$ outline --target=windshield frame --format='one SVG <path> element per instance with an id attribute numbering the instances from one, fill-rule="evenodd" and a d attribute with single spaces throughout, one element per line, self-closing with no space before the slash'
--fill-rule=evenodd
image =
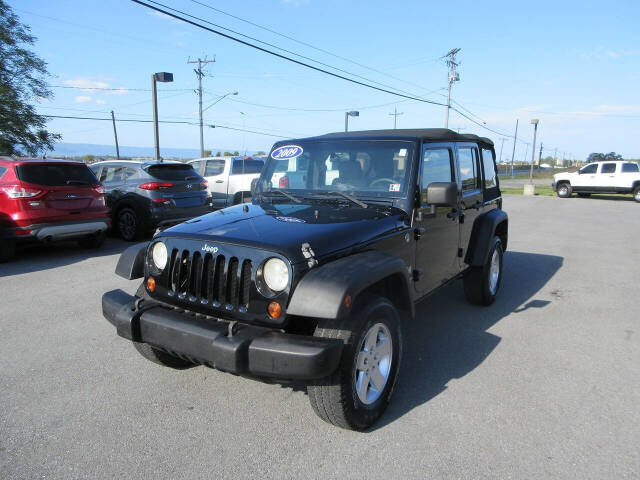
<path id="1" fill-rule="evenodd" d="M 355 137 L 351 138 L 317 138 L 294 140 L 288 140 L 275 143 L 267 156 L 263 170 L 255 190 L 256 196 L 261 197 L 260 193 L 277 190 L 281 190 L 301 198 L 317 195 L 329 195 L 334 194 L 338 197 L 337 191 L 341 191 L 366 202 L 380 202 L 396 204 L 405 200 L 413 194 L 413 186 L 416 176 L 416 170 L 420 153 L 421 140 L 411 137 L 385 137 L 374 138 L 368 137 Z M 320 188 L 314 189 L 282 188 L 273 186 L 269 189 L 263 189 L 267 182 L 267 175 L 271 170 L 271 164 L 277 161 L 270 156 L 278 147 L 294 144 L 307 145 L 311 143 L 318 144 L 332 144 L 343 143 L 347 145 L 355 142 L 405 144 L 410 151 L 406 158 L 408 163 L 401 191 L 395 192 L 349 189 L 340 190 L 327 188 L 327 189 Z M 274 171 L 268 174 L 271 175 L 277 171 L 274 166 Z M 350 147 L 345 147 L 346 151 Z"/>

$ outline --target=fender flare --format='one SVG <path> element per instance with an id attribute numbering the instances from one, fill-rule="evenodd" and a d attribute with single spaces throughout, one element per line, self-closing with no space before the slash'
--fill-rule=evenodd
<path id="1" fill-rule="evenodd" d="M 124 250 L 120 256 L 115 271 L 116 274 L 128 280 L 132 280 L 144 277 L 144 264 L 147 248 L 150 242 L 142 242 L 131 246 Z"/>
<path id="2" fill-rule="evenodd" d="M 394 303 L 398 309 L 408 312 L 413 319 L 415 310 L 411 290 L 411 284 L 408 273 L 408 269 L 403 260 L 386 253 L 375 251 L 367 251 L 347 256 L 310 270 L 304 276 L 298 283 L 291 297 L 287 310 L 287 314 L 312 318 L 331 319 L 339 318 L 348 314 L 349 309 L 345 304 L 345 297 L 351 296 L 353 305 L 358 295 L 368 287 L 388 278 L 396 284 L 399 292 Z"/>
<path id="3" fill-rule="evenodd" d="M 497 231 L 503 238 L 503 248 L 505 251 L 507 247 L 508 231 L 508 215 L 502 210 L 498 209 L 494 209 L 477 217 L 474 222 L 468 247 L 465 258 L 465 263 L 472 266 L 483 266 L 486 262 L 490 246 L 493 239 Z"/>

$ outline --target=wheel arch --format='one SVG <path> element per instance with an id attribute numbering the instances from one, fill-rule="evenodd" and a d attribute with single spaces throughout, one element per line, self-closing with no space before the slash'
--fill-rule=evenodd
<path id="1" fill-rule="evenodd" d="M 465 258 L 465 263 L 472 266 L 483 266 L 486 262 L 488 253 L 494 236 L 498 236 L 503 244 L 503 250 L 506 251 L 508 239 L 508 215 L 502 210 L 494 209 L 477 217 L 474 223 L 468 247 Z"/>
<path id="2" fill-rule="evenodd" d="M 414 307 L 408 270 L 403 260 L 383 252 L 369 251 L 351 255 L 312 269 L 299 281 L 292 294 L 287 310 L 287 314 L 305 317 L 323 319 L 339 318 L 348 314 L 353 309 L 361 295 L 373 294 L 385 297 L 400 311 L 414 318 Z"/>

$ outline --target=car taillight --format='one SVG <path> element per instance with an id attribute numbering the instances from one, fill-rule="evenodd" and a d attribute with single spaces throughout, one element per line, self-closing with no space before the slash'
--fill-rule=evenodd
<path id="1" fill-rule="evenodd" d="M 154 198 L 152 201 L 155 203 L 160 204 L 167 205 L 171 203 L 171 200 L 167 198 Z"/>
<path id="2" fill-rule="evenodd" d="M 9 185 L 11 186 L 2 187 L 2 191 L 3 191 L 7 194 L 9 198 L 15 199 L 22 198 L 30 198 L 38 195 L 43 191 L 32 188 L 26 188 L 21 186 L 15 185 Z"/>
<path id="3" fill-rule="evenodd" d="M 279 187 L 282 188 L 288 188 L 289 186 L 289 178 L 286 176 L 284 176 L 280 178 L 279 183 Z"/>
<path id="4" fill-rule="evenodd" d="M 98 184 L 93 187 L 94 191 L 99 194 L 103 194 L 105 193 L 105 189 L 103 185 L 102 184 Z"/>
<path id="5" fill-rule="evenodd" d="M 144 183 L 138 186 L 138 188 L 146 190 L 157 190 L 163 188 L 169 188 L 173 187 L 173 183 L 155 182 L 147 182 L 149 183 Z"/>
<path id="6" fill-rule="evenodd" d="M 203 180 L 201 183 L 201 189 L 203 190 L 207 189 L 208 185 L 208 181 L 207 180 Z"/>

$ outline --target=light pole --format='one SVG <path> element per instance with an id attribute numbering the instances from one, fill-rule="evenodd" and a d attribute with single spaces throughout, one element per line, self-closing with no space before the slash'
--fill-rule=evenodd
<path id="1" fill-rule="evenodd" d="M 530 183 L 533 184 L 533 168 L 535 156 L 536 141 L 537 129 L 539 121 L 538 119 L 532 119 L 531 122 L 534 126 L 533 144 L 532 149 L 531 165 L 530 172 Z"/>
<path id="2" fill-rule="evenodd" d="M 350 116 L 353 117 L 359 117 L 359 111 L 347 111 L 349 112 L 345 112 L 345 132 L 348 132 L 348 120 Z"/>
<path id="3" fill-rule="evenodd" d="M 173 82 L 173 74 L 166 72 L 160 72 L 152 75 L 152 95 L 153 111 L 154 133 L 155 160 L 160 160 L 159 137 L 157 102 L 157 97 L 156 82 L 161 82 L 165 83 L 169 82 Z"/>

